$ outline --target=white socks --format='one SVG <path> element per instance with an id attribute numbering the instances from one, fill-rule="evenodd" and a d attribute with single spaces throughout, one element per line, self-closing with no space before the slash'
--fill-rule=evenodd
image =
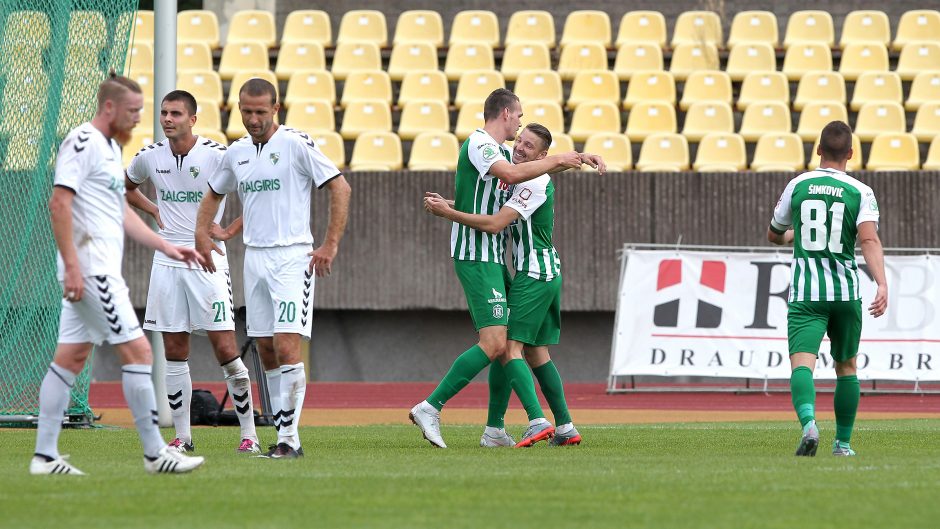
<path id="1" fill-rule="evenodd" d="M 122 386 L 125 399 L 132 413 L 144 450 L 144 456 L 155 459 L 165 444 L 159 432 L 157 410 L 153 384 L 151 379 L 152 371 L 152 366 L 143 364 L 127 364 L 122 367 Z"/>
<path id="2" fill-rule="evenodd" d="M 52 362 L 41 384 L 39 397 L 40 408 L 36 441 L 35 453 L 53 459 L 58 459 L 57 441 L 62 427 L 64 416 L 70 400 L 70 390 L 76 380 L 76 375 Z"/>
<path id="3" fill-rule="evenodd" d="M 281 426 L 278 432 L 278 443 L 283 442 L 289 444 L 292 448 L 297 449 L 301 447 L 298 432 L 298 426 L 304 401 L 306 386 L 306 378 L 303 362 L 292 365 L 286 364 L 281 366 L 281 374 L 280 378 L 282 415 L 281 416 Z"/>
<path id="4" fill-rule="evenodd" d="M 251 385 L 248 371 L 241 358 L 237 357 L 221 366 L 228 389 L 232 397 L 241 430 L 241 439 L 249 439 L 258 442 L 254 421 L 254 415 L 251 394 Z"/>
<path id="5" fill-rule="evenodd" d="M 169 404 L 177 438 L 187 444 L 192 444 L 190 414 L 192 395 L 192 383 L 188 361 L 179 361 L 167 360 L 166 371 L 166 387 Z"/>
<path id="6" fill-rule="evenodd" d="M 557 426 L 556 429 L 556 433 L 559 434 L 565 434 L 569 432 L 574 429 L 573 423 L 569 422 L 562 425 Z"/>
<path id="7" fill-rule="evenodd" d="M 542 417 L 543 418 L 538 418 L 530 420 L 529 423 L 530 426 L 534 426 L 539 424 L 546 423 L 548 422 L 546 418 Z"/>
<path id="8" fill-rule="evenodd" d="M 276 431 L 279 431 L 281 426 L 281 369 L 278 367 L 273 369 L 264 371 L 267 384 L 268 395 Z"/>
<path id="9" fill-rule="evenodd" d="M 493 437 L 500 437 L 506 434 L 505 428 L 499 428 L 488 426 L 486 426 L 484 430 L 484 434 Z"/>

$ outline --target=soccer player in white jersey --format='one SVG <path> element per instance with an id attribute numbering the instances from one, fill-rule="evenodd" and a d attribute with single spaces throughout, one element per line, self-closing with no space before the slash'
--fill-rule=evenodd
<path id="1" fill-rule="evenodd" d="M 279 108 L 275 87 L 267 81 L 253 77 L 242 86 L 239 93 L 239 107 L 248 135 L 234 142 L 226 152 L 219 171 L 210 177 L 209 188 L 197 214 L 196 248 L 204 258 L 217 250 L 210 238 L 211 225 L 224 195 L 237 191 L 243 205 L 243 236 L 245 245 L 244 284 L 247 312 L 247 335 L 255 338 L 266 372 L 278 435 L 277 442 L 266 455 L 273 458 L 295 458 L 303 455 L 298 429 L 306 388 L 306 376 L 300 354 L 300 338 L 310 339 L 315 272 L 318 277 L 328 276 L 346 225 L 351 190 L 343 175 L 307 134 L 274 123 Z M 330 190 L 329 224 L 323 243 L 314 251 L 311 229 L 311 190 L 313 186 Z M 213 263 L 207 260 L 208 269 L 214 270 Z"/>
<path id="2" fill-rule="evenodd" d="M 261 453 L 254 422 L 249 373 L 238 353 L 234 330 L 231 282 L 223 242 L 217 242 L 222 252 L 212 256 L 218 273 L 213 274 L 199 269 L 190 269 L 156 251 L 154 255 L 143 329 L 163 334 L 166 360 L 166 388 L 176 434 L 169 446 L 181 452 L 194 451 L 190 420 L 192 384 L 188 362 L 191 331 L 203 331 L 207 334 L 233 400 L 240 425 L 240 443 L 236 451 L 248 453 Z M 130 204 L 152 215 L 159 224 L 161 236 L 177 245 L 194 248 L 194 234 L 199 204 L 208 187 L 208 178 L 216 173 L 226 150 L 225 146 L 193 134 L 197 105 L 195 98 L 187 91 L 175 90 L 165 96 L 161 104 L 161 125 L 167 140 L 142 148 L 126 170 L 127 199 Z M 223 203 L 214 219 L 215 237 L 227 240 L 242 225 L 239 218 L 228 231 L 218 228 L 224 208 Z M 138 186 L 149 179 L 153 182 L 157 197 L 156 205 L 140 192 Z"/>
<path id="3" fill-rule="evenodd" d="M 834 121 L 823 128 L 817 152 L 821 159 L 819 168 L 800 175 L 789 182 L 776 205 L 767 238 L 775 244 L 793 244 L 792 280 L 788 303 L 788 341 L 792 372 L 790 381 L 793 406 L 802 427 L 802 436 L 796 452 L 796 456 L 814 456 L 819 442 L 819 432 L 815 419 L 815 392 L 813 373 L 823 335 L 828 335 L 837 378 L 834 399 L 836 431 L 831 453 L 837 456 L 854 456 L 850 442 L 860 395 L 856 361 L 862 325 L 862 314 L 858 267 L 854 256 L 857 239 L 870 275 L 877 285 L 876 295 L 868 308 L 868 313 L 877 318 L 887 310 L 887 287 L 881 241 L 878 236 L 879 209 L 872 188 L 845 173 L 846 163 L 853 155 L 851 129 L 844 122 Z"/>
<path id="4" fill-rule="evenodd" d="M 139 242 L 179 261 L 203 264 L 194 249 L 176 246 L 159 237 L 127 206 L 124 197 L 124 181 L 119 144 L 128 142 L 131 130 L 140 120 L 143 97 L 136 82 L 113 74 L 98 87 L 96 117 L 70 132 L 61 145 L 57 157 L 53 192 L 49 204 L 54 235 L 58 249 L 58 277 L 64 291 L 55 356 L 40 388 L 40 410 L 35 452 L 30 464 L 31 474 L 84 474 L 58 453 L 58 440 L 72 387 L 94 345 L 107 341 L 114 345 L 122 365 L 122 388 L 144 448 L 144 468 L 151 473 L 178 473 L 191 471 L 203 463 L 203 457 L 190 457 L 169 449 L 159 433 L 155 396 L 151 376 L 151 348 L 138 322 L 121 271 L 125 233 Z"/>

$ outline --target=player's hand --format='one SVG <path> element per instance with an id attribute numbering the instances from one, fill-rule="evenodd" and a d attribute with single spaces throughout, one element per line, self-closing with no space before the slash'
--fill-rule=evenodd
<path id="1" fill-rule="evenodd" d="M 441 218 L 445 216 L 445 212 L 451 209 L 451 207 L 444 198 L 436 197 L 425 197 L 425 209 L 430 213 Z"/>
<path id="2" fill-rule="evenodd" d="M 598 171 L 598 173 L 602 175 L 605 174 L 607 169 L 606 164 L 601 156 L 589 153 L 581 153 L 581 158 L 582 162 L 590 166 Z"/>
<path id="3" fill-rule="evenodd" d="M 199 264 L 202 266 L 203 270 L 211 273 L 216 271 L 214 261 L 212 255 L 211 255 L 213 251 L 224 256 L 224 252 L 217 246 L 216 246 L 208 236 L 197 236 L 195 242 L 195 250 L 199 255 L 200 259 Z"/>
<path id="4" fill-rule="evenodd" d="M 229 240 L 232 236 L 228 231 L 224 229 L 217 223 L 213 223 L 210 228 L 209 234 L 210 238 L 220 241 L 225 241 Z"/>
<path id="5" fill-rule="evenodd" d="M 312 258 L 308 267 L 308 271 L 315 272 L 317 277 L 323 277 L 331 274 L 331 267 L 333 260 L 337 254 L 338 248 L 336 245 L 324 244 L 318 248 L 308 253 Z"/>
<path id="6" fill-rule="evenodd" d="M 189 248 L 167 244 L 163 252 L 164 254 L 173 259 L 184 262 L 191 268 L 195 265 L 201 266 L 204 269 L 206 269 L 205 263 L 202 256 L 193 248 Z"/>
<path id="7" fill-rule="evenodd" d="M 426 192 L 425 194 L 425 198 L 435 198 L 443 200 L 451 207 L 455 206 L 454 205 L 454 200 L 450 199 L 444 199 L 442 196 L 437 193 L 431 192 Z"/>
<path id="8" fill-rule="evenodd" d="M 869 313 L 876 318 L 881 316 L 886 312 L 887 306 L 887 285 L 879 285 L 874 299 L 868 309 Z"/>
<path id="9" fill-rule="evenodd" d="M 81 300 L 83 295 L 84 282 L 81 271 L 79 266 L 66 266 L 64 278 L 64 285 L 63 298 L 71 302 L 77 302 Z"/>
<path id="10" fill-rule="evenodd" d="M 153 218 L 159 229 L 164 229 L 165 227 L 162 221 L 160 214 L 159 209 L 157 209 L 152 213 Z"/>
<path id="11" fill-rule="evenodd" d="M 566 153 L 556 155 L 560 164 L 567 169 L 580 169 L 582 164 L 581 155 L 575 151 L 571 151 Z"/>

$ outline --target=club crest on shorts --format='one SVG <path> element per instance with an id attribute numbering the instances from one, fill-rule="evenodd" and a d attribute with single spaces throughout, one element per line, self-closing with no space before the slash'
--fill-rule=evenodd
<path id="1" fill-rule="evenodd" d="M 200 168 L 197 166 L 190 166 L 189 171 L 190 174 L 194 179 L 198 177 L 200 173 Z"/>
<path id="2" fill-rule="evenodd" d="M 502 305 L 501 304 L 497 304 L 493 306 L 493 316 L 495 319 L 499 319 L 503 317 L 504 313 L 504 309 Z"/>
<path id="3" fill-rule="evenodd" d="M 279 160 L 279 153 L 277 152 L 273 152 L 269 155 L 272 165 L 277 165 L 277 164 Z"/>

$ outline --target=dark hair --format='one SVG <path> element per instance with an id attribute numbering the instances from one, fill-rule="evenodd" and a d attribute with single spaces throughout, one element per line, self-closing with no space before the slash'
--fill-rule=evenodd
<path id="1" fill-rule="evenodd" d="M 526 124 L 525 130 L 529 130 L 541 140 L 543 144 L 543 150 L 548 150 L 552 143 L 552 134 L 546 127 L 538 123 L 533 123 Z"/>
<path id="2" fill-rule="evenodd" d="M 163 99 L 163 103 L 170 102 L 179 101 L 183 102 L 189 115 L 195 115 L 197 111 L 197 104 L 196 100 L 192 94 L 184 90 L 173 90 L 166 95 Z"/>
<path id="3" fill-rule="evenodd" d="M 99 85 L 97 96 L 98 107 L 101 108 L 107 100 L 115 101 L 122 96 L 128 91 L 140 94 L 142 91 L 138 83 L 133 80 L 123 76 L 117 75 L 113 69 L 110 70 L 108 78 Z"/>
<path id="4" fill-rule="evenodd" d="M 504 88 L 500 88 L 493 91 L 487 98 L 484 104 L 483 116 L 485 122 L 497 118 L 504 109 L 509 108 L 520 100 L 514 93 Z"/>
<path id="5" fill-rule="evenodd" d="M 244 94 L 254 97 L 266 95 L 270 95 L 272 105 L 277 104 L 277 92 L 275 87 L 269 81 L 256 77 L 248 80 L 243 84 L 239 91 L 239 95 Z"/>
<path id="6" fill-rule="evenodd" d="M 830 161 L 841 161 L 847 159 L 849 152 L 852 148 L 853 141 L 851 128 L 845 123 L 841 121 L 832 121 L 823 128 L 820 137 L 819 146 L 821 158 Z"/>

